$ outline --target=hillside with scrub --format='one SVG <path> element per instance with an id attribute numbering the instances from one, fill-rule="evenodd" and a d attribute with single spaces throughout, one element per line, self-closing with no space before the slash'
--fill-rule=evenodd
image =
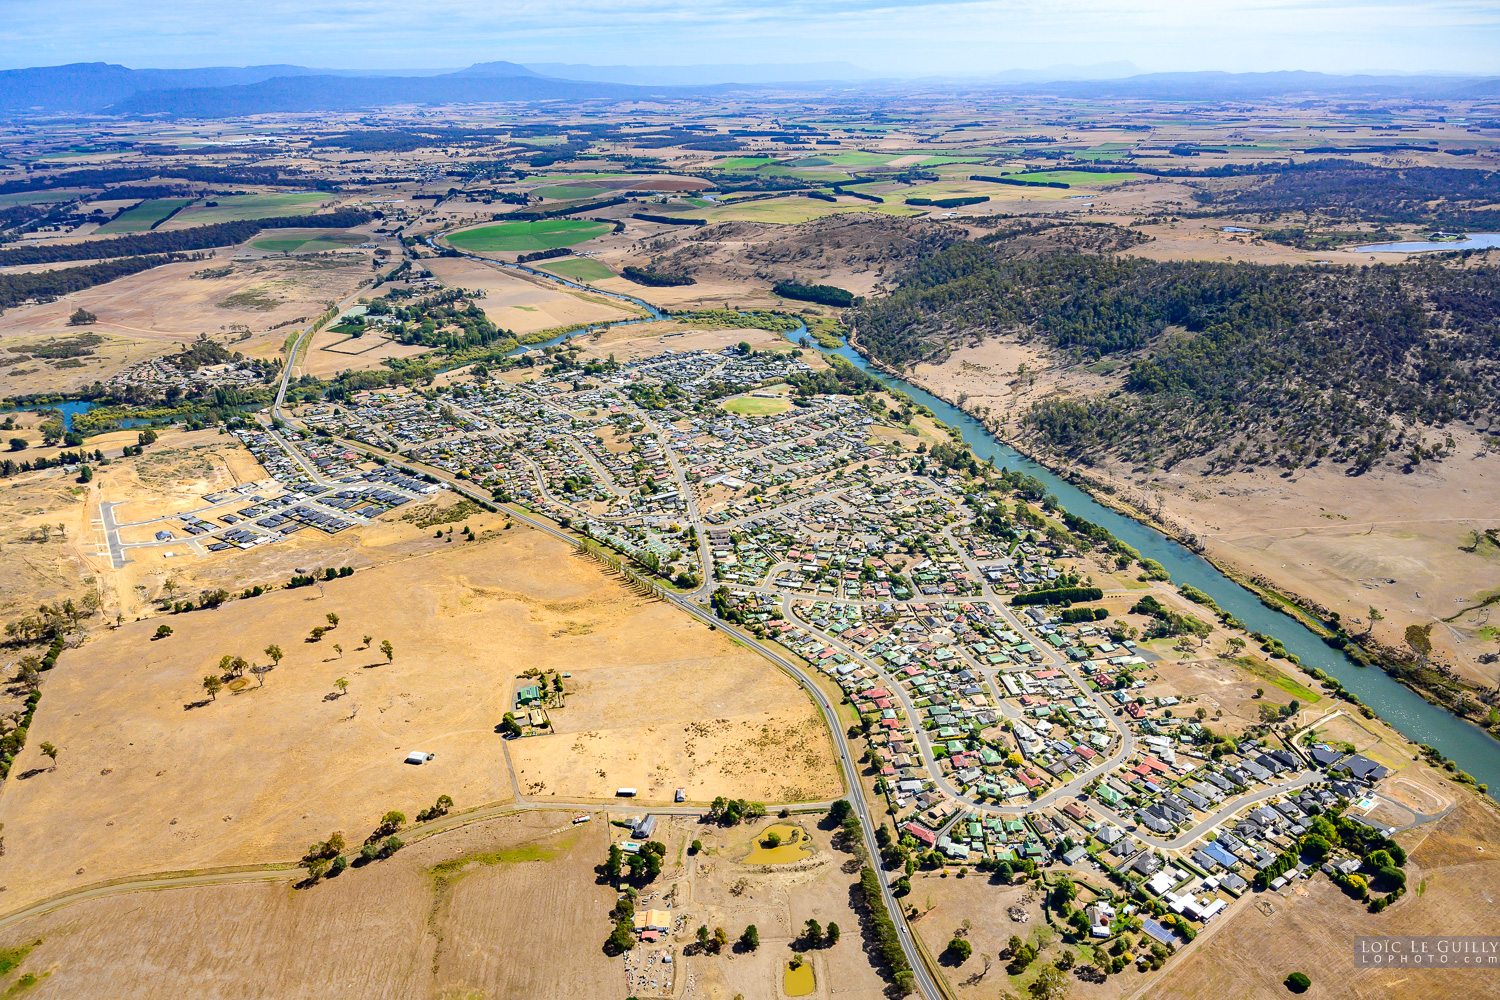
<path id="1" fill-rule="evenodd" d="M 1000 335 L 1036 344 L 1077 365 L 1119 360 L 1124 377 L 1118 388 L 1098 398 L 1042 398 L 1018 417 L 1022 434 L 1039 447 L 1084 464 L 1106 455 L 1168 469 L 1188 458 L 1206 458 L 1213 469 L 1274 465 L 1286 470 L 1325 460 L 1357 474 L 1392 455 L 1408 465 L 1443 457 L 1451 451 L 1448 424 L 1493 419 L 1500 394 L 1500 292 L 1494 268 L 1450 268 L 1438 263 L 1353 269 L 1315 266 L 1250 267 L 1202 262 L 1166 262 L 1080 253 L 1014 261 L 978 243 L 959 243 L 911 267 L 892 296 L 867 301 L 854 315 L 859 343 L 877 359 L 896 366 L 940 359 L 963 343 Z"/>

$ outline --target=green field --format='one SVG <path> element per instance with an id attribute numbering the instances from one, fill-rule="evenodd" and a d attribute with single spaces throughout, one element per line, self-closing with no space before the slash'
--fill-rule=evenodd
<path id="1" fill-rule="evenodd" d="M 339 230 L 309 229 L 285 229 L 281 230 L 269 230 L 249 241 L 252 248 L 268 252 L 291 253 L 310 253 L 355 245 L 363 241 L 364 237 Z"/>
<path id="2" fill-rule="evenodd" d="M 122 213 L 110 222 L 96 230 L 97 233 L 131 233 L 147 231 L 180 208 L 190 203 L 195 199 L 157 199 L 144 202 Z"/>
<path id="3" fill-rule="evenodd" d="M 725 400 L 720 404 L 724 410 L 741 415 L 753 416 L 777 414 L 790 409 L 791 405 L 789 401 L 783 398 L 773 399 L 765 398 L 738 397 Z"/>
<path id="4" fill-rule="evenodd" d="M 596 186 L 563 184 L 546 186 L 534 189 L 532 193 L 546 200 L 559 201 L 579 200 L 593 198 L 604 193 L 606 188 Z"/>
<path id="5" fill-rule="evenodd" d="M 569 172 L 551 174 L 535 175 L 527 180 L 543 183 L 565 184 L 582 181 L 615 180 L 629 180 L 637 175 L 618 173 Z"/>
<path id="6" fill-rule="evenodd" d="M 585 258 L 564 258 L 535 265 L 540 269 L 574 281 L 585 282 L 599 281 L 616 276 L 608 267 L 594 260 Z"/>
<path id="7" fill-rule="evenodd" d="M 883 195 L 889 199 L 901 199 L 912 197 L 939 199 L 958 197 L 986 196 L 1003 198 L 1009 195 L 1004 186 L 984 182 L 959 179 L 899 189 Z"/>
<path id="8" fill-rule="evenodd" d="M 1320 695 L 1281 671 L 1273 665 L 1255 656 L 1247 656 L 1238 657 L 1235 662 L 1257 677 L 1267 681 L 1305 704 L 1312 704 L 1321 700 Z"/>
<path id="9" fill-rule="evenodd" d="M 730 171 L 740 173 L 753 171 L 765 176 L 787 176 L 818 182 L 839 182 L 849 179 L 850 173 L 836 169 L 836 165 L 844 158 L 839 155 L 829 157 L 815 156 L 783 162 L 767 157 L 753 156 L 728 158 L 713 165 L 713 169 Z M 892 157 L 880 156 L 873 162 L 883 162 Z M 846 155 L 862 157 L 875 155 L 855 153 Z"/>
<path id="10" fill-rule="evenodd" d="M 1114 173 L 1098 173 L 1083 171 L 1056 170 L 1052 171 L 1023 173 L 1008 175 L 1016 180 L 1026 182 L 1060 182 L 1075 186 L 1103 186 L 1141 178 L 1140 174 L 1126 172 Z"/>
<path id="11" fill-rule="evenodd" d="M 771 157 L 750 156 L 746 157 L 731 157 L 712 165 L 717 169 L 739 171 L 756 170 L 774 161 Z"/>
<path id="12" fill-rule="evenodd" d="M 475 251 L 519 251 L 524 252 L 570 246 L 595 238 L 610 230 L 610 226 L 605 223 L 572 219 L 554 219 L 522 222 L 504 222 L 456 232 L 446 238 L 448 242 L 457 249 Z"/>
<path id="13" fill-rule="evenodd" d="M 68 189 L 55 188 L 43 190 L 14 192 L 6 194 L 0 194 L 0 206 L 10 206 L 36 204 L 70 201 L 84 193 L 83 189 L 72 188 Z"/>
<path id="14" fill-rule="evenodd" d="M 892 204 L 877 205 L 872 203 L 831 203 L 813 199 L 788 197 L 760 201 L 729 204 L 701 213 L 709 222 L 746 221 L 776 224 L 796 224 L 829 215 L 851 212 L 876 212 L 882 214 L 907 216 L 924 214 L 922 209 Z"/>
<path id="15" fill-rule="evenodd" d="M 920 167 L 935 166 L 953 164 L 966 164 L 983 163 L 987 157 L 983 156 L 941 155 L 932 155 L 924 158 L 918 165 Z"/>
<path id="16" fill-rule="evenodd" d="M 289 192 L 283 193 L 222 196 L 210 198 L 184 211 L 173 220 L 174 224 L 197 225 L 309 214 L 320 204 L 330 199 L 329 194 L 317 192 Z M 206 201 L 216 202 L 216 206 L 207 206 Z"/>
<path id="17" fill-rule="evenodd" d="M 856 151 L 844 151 L 794 160 L 790 165 L 799 166 L 836 165 L 847 166 L 868 166 L 883 165 L 894 159 L 908 155 L 903 153 L 872 153 L 854 150 Z"/>

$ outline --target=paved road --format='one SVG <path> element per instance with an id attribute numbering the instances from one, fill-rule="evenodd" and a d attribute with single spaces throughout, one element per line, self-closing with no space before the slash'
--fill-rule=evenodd
<path id="1" fill-rule="evenodd" d="M 1286 782 L 1270 786 L 1230 801 L 1188 831 L 1170 840 L 1161 840 L 1139 830 L 1132 832 L 1132 836 L 1155 847 L 1166 850 L 1179 850 L 1208 832 L 1224 820 L 1245 807 L 1284 793 L 1298 790 L 1316 782 L 1326 780 L 1326 776 L 1320 772 L 1306 772 Z M 1136 824 L 1135 820 L 1123 817 L 1099 803 L 1090 803 L 1090 809 L 1099 813 L 1124 828 Z"/>
<path id="2" fill-rule="evenodd" d="M 281 409 L 288 386 L 292 367 L 301 345 L 315 334 L 313 321 L 300 332 L 289 353 L 271 410 L 273 417 L 281 417 Z M 341 311 L 356 301 L 365 290 L 363 285 L 337 304 L 336 308 Z"/>
<path id="3" fill-rule="evenodd" d="M 112 568 L 116 570 L 122 569 L 127 561 L 125 557 L 124 549 L 119 537 L 117 524 L 114 518 L 113 509 L 122 502 L 111 502 L 105 501 L 100 504 L 101 517 Z"/>

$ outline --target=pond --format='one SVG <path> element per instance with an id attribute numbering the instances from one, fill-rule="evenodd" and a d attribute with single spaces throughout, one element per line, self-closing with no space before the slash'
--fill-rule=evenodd
<path id="1" fill-rule="evenodd" d="M 799 826 L 786 823 L 775 823 L 756 835 L 752 848 L 744 863 L 751 864 L 774 865 L 793 863 L 811 854 L 811 840 Z"/>
<path id="2" fill-rule="evenodd" d="M 783 987 L 787 997 L 797 997 L 810 995 L 814 992 L 816 985 L 814 970 L 810 962 L 803 960 L 800 964 L 794 967 L 789 963 L 784 975 Z"/>
<path id="3" fill-rule="evenodd" d="M 57 410 L 62 414 L 64 430 L 71 432 L 74 418 L 94 408 L 97 404 L 93 401 L 69 400 L 60 402 L 42 403 L 0 411 L 0 417 L 7 413 L 28 413 L 43 410 Z M 142 419 L 126 418 L 119 421 L 119 428 L 127 428 L 149 426 L 153 421 Z"/>
<path id="4" fill-rule="evenodd" d="M 83 401 L 72 400 L 62 402 L 42 403 L 0 411 L 0 416 L 9 413 L 23 413 L 54 409 L 62 412 L 64 431 L 71 430 L 73 418 L 77 415 L 86 412 L 96 404 L 90 401 Z"/>
<path id="5" fill-rule="evenodd" d="M 1458 251 L 1466 250 L 1500 248 L 1500 233 L 1486 233 L 1484 234 L 1472 234 L 1460 240 L 1432 241 L 1414 241 L 1364 245 L 1354 248 L 1360 252 L 1405 252 Z"/>

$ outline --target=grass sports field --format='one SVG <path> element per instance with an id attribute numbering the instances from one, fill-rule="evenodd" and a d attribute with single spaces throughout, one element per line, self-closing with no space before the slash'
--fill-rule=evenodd
<path id="1" fill-rule="evenodd" d="M 565 258 L 560 260 L 545 262 L 536 266 L 540 269 L 574 281 L 587 282 L 603 280 L 615 276 L 613 271 L 603 264 L 591 259 Z"/>
<path id="2" fill-rule="evenodd" d="M 206 200 L 217 203 L 211 206 L 202 201 L 185 210 L 172 220 L 174 228 L 180 225 L 197 225 L 266 218 L 283 217 L 310 213 L 320 204 L 331 199 L 328 194 L 317 192 L 287 192 L 281 193 L 220 196 Z"/>
<path id="3" fill-rule="evenodd" d="M 144 202 L 126 211 L 107 224 L 95 231 L 98 233 L 131 233 L 147 231 L 183 206 L 187 205 L 195 199 L 157 199 Z"/>
<path id="4" fill-rule="evenodd" d="M 1009 175 L 1016 180 L 1027 182 L 1061 182 L 1076 186 L 1103 186 L 1136 179 L 1144 175 L 1126 172 L 1114 173 L 1100 173 L 1081 171 L 1056 170 L 1051 171 L 1024 173 Z"/>
<path id="5" fill-rule="evenodd" d="M 504 222 L 456 232 L 447 237 L 447 241 L 457 249 L 475 251 L 532 251 L 570 246 L 587 241 L 603 234 L 611 228 L 608 224 L 577 219 L 556 219 L 522 222 Z"/>
<path id="6" fill-rule="evenodd" d="M 267 231 L 251 240 L 249 245 L 256 250 L 280 253 L 310 253 L 355 245 L 363 241 L 363 237 L 338 230 L 308 229 L 284 229 Z"/>
<path id="7" fill-rule="evenodd" d="M 723 401 L 720 405 L 724 410 L 741 415 L 752 416 L 777 414 L 790 409 L 791 403 L 784 398 L 760 398 L 744 396 L 731 398 Z"/>

